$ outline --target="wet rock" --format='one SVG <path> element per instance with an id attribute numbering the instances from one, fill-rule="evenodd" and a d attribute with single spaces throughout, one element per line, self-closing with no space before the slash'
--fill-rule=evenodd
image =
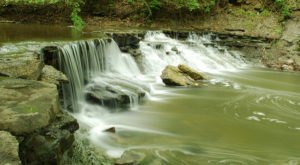
<path id="1" fill-rule="evenodd" d="M 140 152 L 134 151 L 127 151 L 120 157 L 122 158 L 117 159 L 115 163 L 115 165 L 132 165 L 139 164 L 145 159 L 146 155 Z"/>
<path id="2" fill-rule="evenodd" d="M 68 78 L 61 72 L 57 70 L 52 66 L 48 65 L 44 65 L 46 66 L 43 68 L 40 80 L 45 82 L 54 84 L 59 85 L 60 82 L 64 83 L 68 82 Z"/>
<path id="3" fill-rule="evenodd" d="M 42 70 L 42 69 L 44 65 L 40 58 L 38 54 L 33 52 L 26 52 L 27 53 L 1 55 L 0 59 L 0 75 L 4 75 L 10 77 L 27 79 L 36 80 L 40 77 Z"/>
<path id="4" fill-rule="evenodd" d="M 54 120 L 48 127 L 44 128 L 39 131 L 29 135 L 25 137 L 25 138 L 20 145 L 20 154 L 23 164 L 44 164 L 46 165 L 59 164 L 63 161 L 63 157 L 66 151 L 70 149 L 74 141 L 74 137 L 73 133 L 79 128 L 77 121 L 71 116 L 67 114 L 63 113 L 59 113 Z"/>
<path id="5" fill-rule="evenodd" d="M 142 52 L 138 49 L 129 49 L 128 52 L 130 54 L 134 57 L 137 57 L 142 55 Z"/>
<path id="6" fill-rule="evenodd" d="M 92 87 L 87 88 L 87 91 L 85 95 L 86 96 L 86 100 L 92 103 L 93 103 L 113 108 L 128 106 L 132 101 L 132 99 L 136 98 L 138 102 L 139 101 L 145 96 L 145 92 L 137 87 L 133 86 L 130 85 L 130 84 L 126 85 L 124 83 L 122 88 L 107 85 L 107 86 L 96 85 L 90 86 Z M 122 90 L 126 88 L 126 91 Z"/>
<path id="7" fill-rule="evenodd" d="M 175 38 L 180 40 L 184 40 L 188 38 L 189 34 L 189 32 L 185 31 L 181 31 L 167 30 L 163 30 L 163 33 L 170 37 Z"/>
<path id="8" fill-rule="evenodd" d="M 177 47 L 172 47 L 172 49 L 171 50 L 175 52 L 177 54 L 179 54 L 179 49 L 178 51 Z"/>
<path id="9" fill-rule="evenodd" d="M 120 50 L 123 52 L 128 53 L 131 48 L 128 46 L 123 46 L 125 47 L 120 47 Z"/>
<path id="10" fill-rule="evenodd" d="M 192 79 L 197 80 L 206 80 L 208 79 L 205 75 L 190 67 L 186 65 L 185 65 L 182 64 L 178 66 L 178 69 L 182 72 L 186 74 L 192 78 Z"/>
<path id="11" fill-rule="evenodd" d="M 138 49 L 139 47 L 139 43 L 141 39 L 142 41 L 142 37 L 145 35 L 142 33 L 114 33 L 113 32 L 112 37 L 118 45 L 120 48 L 128 46 L 129 47 L 134 49 Z"/>
<path id="12" fill-rule="evenodd" d="M 158 50 L 163 48 L 163 45 L 161 44 L 156 44 L 155 47 L 155 49 L 159 49 Z"/>
<path id="13" fill-rule="evenodd" d="M 59 48 L 56 46 L 47 46 L 43 48 L 42 51 L 43 56 L 43 60 L 45 64 L 53 66 L 57 69 L 59 69 Z"/>
<path id="14" fill-rule="evenodd" d="M 0 163 L 4 165 L 20 165 L 21 163 L 20 159 L 19 158 L 19 144 L 15 137 L 13 136 L 8 132 L 4 131 L 0 131 Z"/>
<path id="15" fill-rule="evenodd" d="M 45 127 L 55 118 L 55 114 L 59 112 L 58 101 L 58 93 L 55 85 L 31 80 L 18 79 L 6 78 L 0 78 L 0 130 L 7 130 L 15 135 L 19 135 L 28 134 L 33 132 L 38 129 Z"/>
<path id="16" fill-rule="evenodd" d="M 177 67 L 168 65 L 163 71 L 160 77 L 161 77 L 162 81 L 168 86 L 200 86 L 200 84 L 193 79 L 191 77 L 184 73 L 180 71 Z"/>
<path id="17" fill-rule="evenodd" d="M 104 132 L 115 133 L 116 133 L 116 128 L 115 127 L 111 127 L 109 128 L 104 130 Z"/>

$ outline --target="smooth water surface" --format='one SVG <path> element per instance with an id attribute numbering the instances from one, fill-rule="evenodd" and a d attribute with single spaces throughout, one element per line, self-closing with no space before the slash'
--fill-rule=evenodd
<path id="1" fill-rule="evenodd" d="M 106 150 L 109 155 L 117 157 L 133 155 L 140 160 L 139 164 L 184 164 L 189 165 L 200 164 L 300 164 L 300 85 L 299 87 L 300 77 L 299 73 L 276 72 L 264 69 L 251 68 L 251 64 L 247 64 L 234 52 L 229 51 L 221 52 L 217 48 L 204 46 L 204 42 L 210 42 L 209 36 L 196 36 L 192 34 L 186 41 L 179 41 L 168 37 L 161 33 L 149 32 L 140 43 L 140 48 L 142 55 L 139 64 L 143 71 L 143 75 L 133 74 L 128 74 L 126 69 L 118 69 L 119 65 L 113 65 L 117 72 L 109 71 L 117 77 L 123 75 L 131 77 L 132 82 L 138 82 L 149 86 L 152 90 L 142 104 L 134 107 L 130 110 L 114 113 L 109 112 L 106 108 L 85 104 L 79 114 L 74 114 L 77 118 L 89 131 L 88 135 L 93 143 Z M 183 63 L 206 73 L 210 79 L 203 88 L 179 88 L 165 87 L 158 76 L 166 65 L 176 65 Z M 106 128 L 116 127 L 116 134 L 101 132 Z M 112 60 L 111 62 L 121 64 L 126 60 Z M 172 51 L 175 46 L 178 51 Z M 100 75 L 97 79 L 102 79 Z"/>
<path id="2" fill-rule="evenodd" d="M 11 42 L 32 41 L 49 41 L 70 40 L 74 40 L 83 39 L 91 36 L 91 34 L 84 34 L 75 29 L 71 27 L 59 25 L 51 25 L 29 24 L 21 24 L 15 23 L 17 24 L 5 23 L 0 23 L 0 43 Z"/>
<path id="3" fill-rule="evenodd" d="M 300 163 L 300 85 L 300 75 L 296 73 L 287 73 L 256 69 L 249 69 L 236 73 L 231 73 L 226 76 L 212 75 L 211 78 L 223 79 L 222 83 L 210 84 L 206 87 L 200 88 L 168 88 L 161 85 L 156 86 L 159 92 L 146 101 L 134 111 L 110 114 L 103 118 L 101 122 L 117 127 L 117 134 L 106 134 L 92 137 L 94 142 L 106 147 L 109 154 L 117 156 L 119 152 L 129 150 L 129 153 L 135 151 L 147 155 L 141 164 L 155 163 L 168 164 L 296 164 Z M 93 131 L 97 131 L 96 126 Z"/>

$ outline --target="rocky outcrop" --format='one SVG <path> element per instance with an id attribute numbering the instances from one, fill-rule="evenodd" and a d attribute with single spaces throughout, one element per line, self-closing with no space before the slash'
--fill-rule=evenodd
<path id="1" fill-rule="evenodd" d="M 20 165 L 21 163 L 18 152 L 19 150 L 19 144 L 16 138 L 8 132 L 4 131 L 0 131 L 0 164 L 7 165 Z"/>
<path id="2" fill-rule="evenodd" d="M 23 164 L 43 164 L 47 165 L 58 164 L 63 161 L 64 153 L 70 149 L 75 139 L 74 134 L 73 134 L 79 127 L 77 121 L 71 116 L 64 113 L 59 113 L 51 124 L 45 128 L 44 128 L 39 131 L 29 135 L 25 137 L 20 146 L 21 146 L 20 152 Z"/>
<path id="3" fill-rule="evenodd" d="M 74 140 L 73 132 L 79 128 L 77 121 L 69 115 L 62 113 L 59 108 L 57 85 L 32 80 L 18 79 L 6 77 L 0 77 L 0 130 L 4 130 L 9 132 L 20 139 L 20 157 L 23 164 L 59 164 L 62 160 L 63 155 L 71 146 Z M 13 164 L 13 160 L 7 163 Z"/>
<path id="4" fill-rule="evenodd" d="M 201 83 L 196 80 L 201 80 L 206 79 L 202 74 L 189 67 L 185 65 L 179 65 L 179 67 L 169 65 L 167 66 L 166 66 L 161 75 L 161 78 L 164 83 L 168 86 L 190 86 L 197 87 L 201 86 Z"/>
<path id="5" fill-rule="evenodd" d="M 44 65 L 46 66 L 42 69 L 41 79 L 40 77 L 41 81 L 47 82 L 53 84 L 59 85 L 60 81 L 61 82 L 63 83 L 68 82 L 68 78 L 61 72 L 57 70 L 52 66 L 48 65 Z"/>
<path id="6" fill-rule="evenodd" d="M 26 52 L 26 53 L 2 55 L 0 57 L 0 75 L 5 76 L 17 78 L 29 79 L 33 80 L 37 80 L 40 76 L 44 65 L 40 58 L 38 54 L 34 52 Z"/>
<path id="7" fill-rule="evenodd" d="M 282 35 L 280 39 L 272 44 L 272 45 L 271 49 L 270 49 L 263 51 L 263 55 L 262 62 L 267 66 L 271 68 L 280 69 L 278 70 L 295 71 L 300 71 L 300 59 L 299 61 L 300 53 L 300 31 L 298 30 L 300 27 L 300 11 L 295 11 L 295 12 L 291 14 L 291 18 L 285 22 L 285 26 L 282 32 Z"/>

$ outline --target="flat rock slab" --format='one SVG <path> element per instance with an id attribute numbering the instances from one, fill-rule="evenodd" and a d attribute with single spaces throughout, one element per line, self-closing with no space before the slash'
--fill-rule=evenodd
<path id="1" fill-rule="evenodd" d="M 51 120 L 55 118 L 55 114 L 59 112 L 58 93 L 55 85 L 31 80 L 18 79 L 14 79 L 5 77 L 0 77 L 0 130 L 8 131 L 16 135 L 21 135 L 33 132 L 35 130 L 47 126 Z"/>
<path id="2" fill-rule="evenodd" d="M 4 131 L 0 131 L 0 164 L 9 165 L 20 165 L 21 163 L 18 152 L 19 152 L 19 144 L 15 137 L 13 136 L 8 132 Z"/>
<path id="3" fill-rule="evenodd" d="M 37 53 L 33 52 L 28 52 L 24 53 L 13 54 L 1 55 L 0 58 L 0 75 L 8 76 L 9 77 L 22 78 L 27 79 L 36 80 L 40 77 L 42 69 L 44 65 L 42 61 L 39 59 L 39 55 Z"/>

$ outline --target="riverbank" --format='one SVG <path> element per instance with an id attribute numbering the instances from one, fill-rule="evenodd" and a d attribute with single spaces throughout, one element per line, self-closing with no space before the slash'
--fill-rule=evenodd
<path id="1" fill-rule="evenodd" d="M 112 31 L 119 32 L 111 36 L 118 42 L 122 51 L 131 53 L 134 57 L 138 56 L 137 46 L 139 42 L 145 35 L 145 30 L 161 30 L 170 37 L 181 39 L 186 39 L 189 33 L 208 34 L 212 36 L 210 46 L 221 52 L 225 50 L 218 45 L 232 50 L 236 50 L 242 53 L 242 57 L 253 64 L 262 64 L 274 69 L 290 71 L 300 71 L 300 15 L 299 6 L 293 9 L 289 19 L 284 18 L 278 13 L 265 9 L 257 4 L 257 0 L 253 2 L 236 6 L 230 4 L 209 14 L 187 14 L 185 19 L 179 19 L 185 17 L 177 13 L 171 16 L 168 10 L 160 17 L 154 14 L 152 19 L 146 20 L 139 16 L 136 9 L 131 10 L 132 13 L 127 14 L 128 4 L 121 7 L 119 3 L 116 7 L 120 12 L 113 11 L 101 12 L 94 9 L 92 14 L 86 14 L 90 9 L 83 10 L 83 17 L 86 23 L 84 34 L 94 34 Z M 39 51 L 5 54 L 0 56 L 0 88 L 4 93 L 0 94 L 2 104 L 0 113 L 2 117 L 0 124 L 0 135 L 1 141 L 7 142 L 8 146 L 1 143 L 1 149 L 11 148 L 7 151 L 0 151 L 4 155 L 12 155 L 3 161 L 17 163 L 29 164 L 51 162 L 58 163 L 63 162 L 67 154 L 73 155 L 72 147 L 77 155 L 86 154 L 81 143 L 77 144 L 73 134 L 78 128 L 78 122 L 71 116 L 61 111 L 59 96 L 59 84 L 69 81 L 62 73 L 45 63 Z M 27 12 L 22 12 L 28 10 L 26 7 L 18 12 L 14 12 L 16 8 L 10 6 L 9 12 L 2 8 L 0 22 L 13 23 L 38 23 L 47 25 L 52 23 L 65 26 L 70 25 L 69 16 L 69 10 L 65 10 L 59 6 L 50 6 L 31 9 Z M 48 14 L 59 8 L 58 14 Z M 72 36 L 64 31 L 60 35 Z M 41 32 L 41 38 L 47 30 Z M 31 32 L 37 34 L 37 29 Z M 51 31 L 48 36 L 53 36 Z M 140 32 L 135 32 L 135 28 Z M 78 159 L 74 162 L 82 161 Z"/>
<path id="2" fill-rule="evenodd" d="M 245 53 L 254 54 L 249 57 L 259 58 L 259 60 L 268 67 L 282 70 L 299 71 L 300 61 L 299 57 L 300 43 L 299 31 L 300 25 L 300 2 L 290 2 L 290 17 L 284 18 L 279 11 L 275 10 L 270 7 L 266 8 L 260 1 L 254 1 L 237 4 L 233 4 L 227 3 L 221 6 L 221 4 L 209 13 L 196 13 L 185 11 L 181 13 L 167 8 L 160 12 L 158 11 L 154 12 L 151 19 L 145 19 L 145 16 L 139 12 L 142 6 L 135 8 L 123 1 L 119 1 L 109 5 L 104 2 L 98 3 L 90 1 L 83 7 L 82 16 L 86 23 L 84 32 L 91 32 L 100 31 L 104 29 L 114 29 L 121 30 L 140 29 L 180 31 L 207 32 L 219 33 L 231 36 L 237 36 L 252 38 L 250 37 L 272 40 L 267 46 L 254 49 L 257 44 L 251 45 L 242 43 Z M 19 9 L 18 6 L 7 6 L 2 9 L 0 17 L 0 22 L 7 22 L 38 23 L 47 24 L 51 23 L 65 25 L 70 24 L 69 17 L 70 10 L 61 4 L 55 4 L 57 5 L 37 6 L 34 9 L 27 5 Z M 50 14 L 52 10 L 57 10 L 56 14 Z M 14 12 L 17 7 L 20 12 Z"/>

